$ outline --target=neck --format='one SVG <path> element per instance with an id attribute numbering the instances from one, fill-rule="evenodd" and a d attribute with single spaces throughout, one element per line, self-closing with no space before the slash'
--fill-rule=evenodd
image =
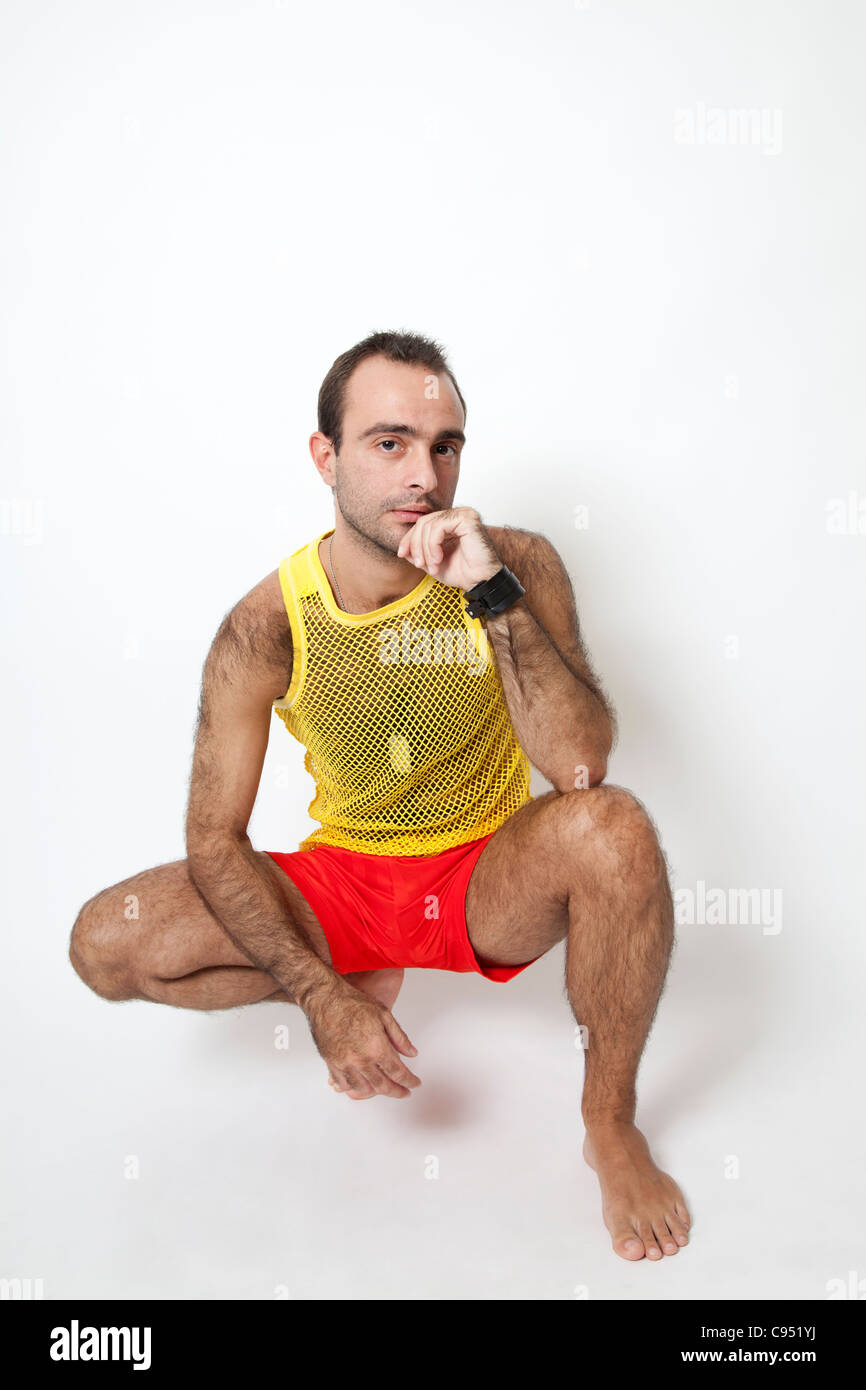
<path id="1" fill-rule="evenodd" d="M 406 596 L 421 582 L 426 573 L 406 560 L 398 557 L 351 527 L 338 514 L 332 535 L 323 539 L 319 546 L 319 558 L 331 585 L 335 603 L 347 612 L 361 614 L 375 610 Z"/>

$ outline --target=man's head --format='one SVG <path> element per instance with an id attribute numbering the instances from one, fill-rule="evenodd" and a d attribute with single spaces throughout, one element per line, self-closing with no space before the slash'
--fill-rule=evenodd
<path id="1" fill-rule="evenodd" d="M 417 334 L 380 332 L 371 335 L 336 359 L 321 386 L 318 401 L 318 431 L 310 437 L 310 449 L 323 480 L 333 489 L 338 512 L 358 536 L 393 555 L 412 521 L 394 514 L 401 507 L 440 510 L 451 506 L 457 485 L 467 408 L 441 348 L 433 341 Z"/>

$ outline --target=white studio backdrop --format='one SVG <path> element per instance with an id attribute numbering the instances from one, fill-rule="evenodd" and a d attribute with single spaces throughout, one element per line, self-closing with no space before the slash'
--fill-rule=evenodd
<path id="1" fill-rule="evenodd" d="M 121 1164 L 162 1131 L 167 1151 L 215 1120 L 255 1152 L 257 1038 L 283 1017 L 272 1009 L 210 1016 L 96 999 L 73 975 L 65 951 L 77 908 L 101 887 L 184 854 L 183 820 L 202 663 L 221 616 L 286 555 L 331 524 L 333 504 L 308 455 L 318 386 L 335 356 L 374 329 L 410 328 L 443 343 L 470 408 L 458 498 L 490 522 L 543 531 L 571 571 L 587 644 L 622 727 L 608 776 L 647 804 L 667 851 L 682 918 L 674 967 L 642 1073 L 653 1115 L 677 1136 L 667 1166 L 690 1180 L 732 1235 L 730 1262 L 701 1264 L 697 1241 L 653 1282 L 609 1256 L 592 1186 L 581 1193 L 598 1297 L 826 1295 L 827 1282 L 866 1265 L 853 1204 L 863 1160 L 859 1113 L 864 882 L 863 585 L 866 562 L 863 391 L 863 7 L 854 3 L 592 3 L 294 4 L 30 0 L 0 12 L 2 448 L 4 966 L 1 987 L 11 1122 L 4 1148 L 7 1199 L 17 1198 L 0 1275 L 44 1278 L 46 1296 L 267 1297 L 282 1277 L 234 1232 L 221 1270 L 194 1220 L 180 1263 L 168 1207 L 130 1209 Z M 412 999 L 431 1028 L 450 1009 L 479 1058 L 507 1055 L 519 1029 L 569 1064 L 564 1090 L 579 1086 L 558 951 L 506 990 L 462 977 L 414 978 L 395 1012 L 413 1037 Z M 371 1296 L 566 1297 L 587 1277 L 557 1246 L 557 1276 L 509 1260 L 507 1274 L 427 1260 L 400 1295 L 385 1264 L 363 1272 Z M 276 719 L 250 835 L 258 848 L 294 849 L 311 826 L 302 751 Z M 289 1112 L 353 1145 L 394 1141 L 401 1121 L 388 1106 L 335 1110 L 319 1058 L 293 1022 L 304 1069 L 283 1087 Z M 344 1249 L 296 1283 L 299 1296 L 357 1297 L 360 1274 Z M 808 1195 L 810 1249 L 795 1248 L 788 1197 Z M 768 1223 L 745 1263 L 734 1235 L 763 1213 Z M 493 1207 L 511 1179 L 497 1168 L 486 1180 Z M 218 1140 L 209 1134 L 210 1181 L 219 1192 Z M 571 1116 L 559 1143 L 576 1153 L 580 1129 Z M 480 1165 L 491 1134 L 481 1125 L 470 1144 Z M 247 1189 L 243 1209 L 259 1236 L 261 1218 Z M 495 1043 L 471 1019 L 485 1007 Z M 478 1242 L 490 1233 L 473 1207 Z M 545 1211 L 533 1229 L 543 1252 Z"/>

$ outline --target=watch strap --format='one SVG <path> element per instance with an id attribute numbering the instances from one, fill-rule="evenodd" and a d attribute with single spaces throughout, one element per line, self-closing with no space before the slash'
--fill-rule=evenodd
<path id="1" fill-rule="evenodd" d="M 494 575 L 465 591 L 467 600 L 466 610 L 473 617 L 493 617 L 504 611 L 520 599 L 525 593 L 525 589 L 517 578 L 507 566 L 503 565 Z"/>

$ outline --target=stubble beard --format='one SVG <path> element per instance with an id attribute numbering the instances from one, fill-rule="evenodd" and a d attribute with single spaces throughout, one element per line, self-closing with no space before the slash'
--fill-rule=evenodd
<path id="1" fill-rule="evenodd" d="M 336 472 L 336 482 L 333 489 L 339 510 L 345 524 L 352 531 L 355 542 L 367 553 L 378 558 L 392 558 L 396 556 L 397 550 L 406 528 L 401 526 L 395 521 L 388 522 L 384 510 L 372 511 L 368 504 L 359 504 L 344 483 L 338 466 Z"/>

